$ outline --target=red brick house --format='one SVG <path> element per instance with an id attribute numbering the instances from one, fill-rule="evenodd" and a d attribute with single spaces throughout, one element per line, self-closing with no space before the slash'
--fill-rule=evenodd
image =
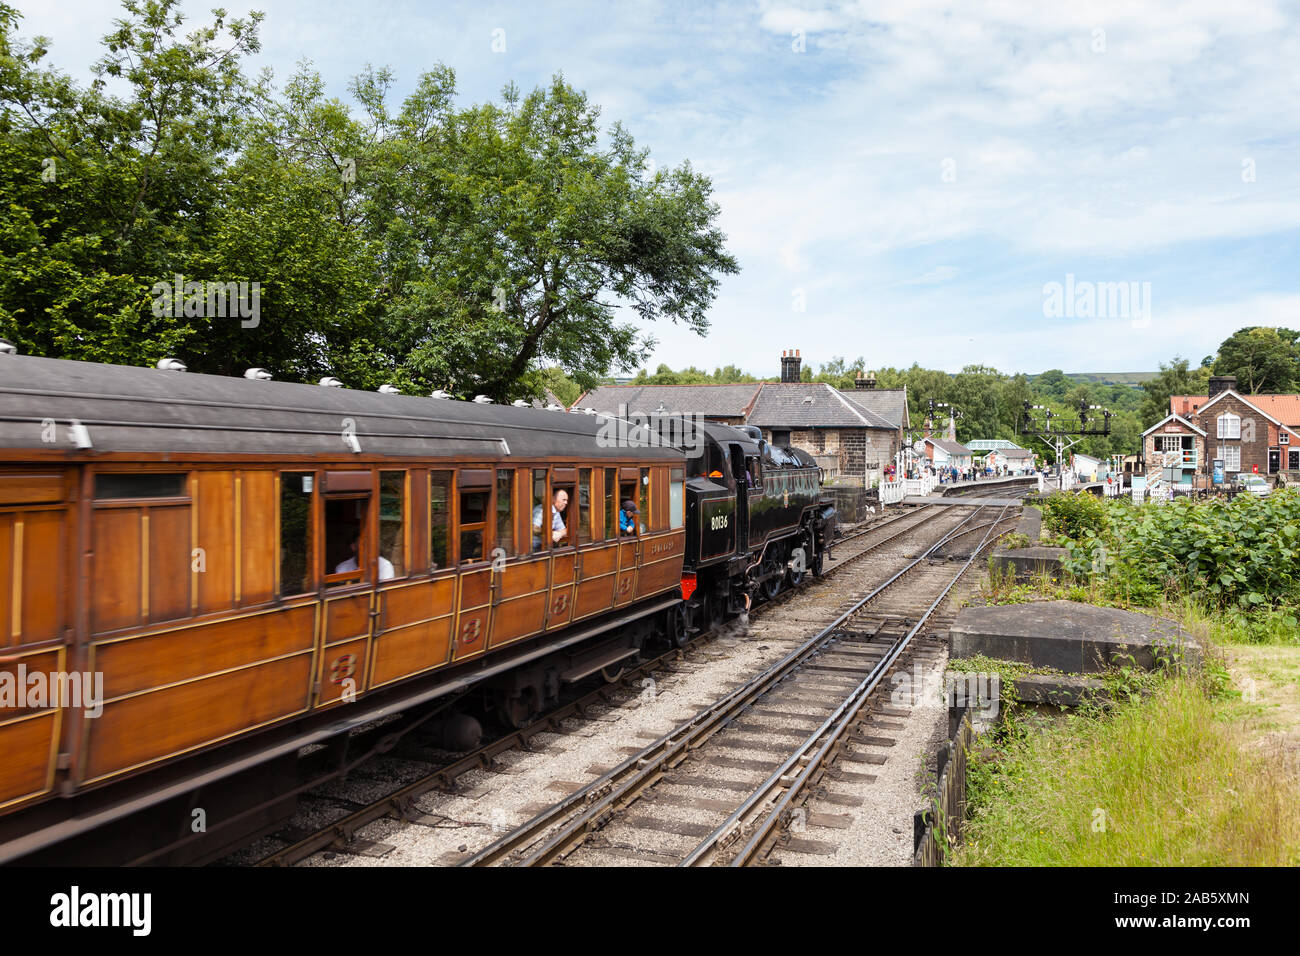
<path id="1" fill-rule="evenodd" d="M 1236 380 L 1233 376 L 1212 376 L 1206 396 L 1171 396 L 1169 416 L 1143 433 L 1143 451 L 1149 476 L 1172 468 L 1173 484 L 1191 485 L 1197 482 L 1193 476 L 1211 476 L 1215 458 L 1224 461 L 1225 477 L 1254 473 L 1269 477 L 1285 471 L 1300 472 L 1300 395 L 1242 395 L 1235 390 Z"/>

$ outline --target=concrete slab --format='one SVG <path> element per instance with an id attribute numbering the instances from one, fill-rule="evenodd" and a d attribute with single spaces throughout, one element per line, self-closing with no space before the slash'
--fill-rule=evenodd
<path id="1" fill-rule="evenodd" d="M 991 567 L 1004 575 L 1010 574 L 1016 582 L 1025 582 L 1041 574 L 1059 579 L 1063 573 L 1062 562 L 1068 552 L 1063 548 L 1035 546 L 1025 548 L 1009 549 L 1000 547 L 991 552 Z"/>
<path id="2" fill-rule="evenodd" d="M 1190 663 L 1200 660 L 1201 650 L 1192 637 L 1171 621 L 1137 613 L 1067 601 L 1050 601 L 1014 605 L 962 608 L 950 630 L 952 658 L 968 658 L 980 654 L 998 659 L 1019 661 L 1075 674 L 1099 672 L 1109 667 L 1130 664 L 1153 670 L 1158 663 L 1179 660 Z"/>

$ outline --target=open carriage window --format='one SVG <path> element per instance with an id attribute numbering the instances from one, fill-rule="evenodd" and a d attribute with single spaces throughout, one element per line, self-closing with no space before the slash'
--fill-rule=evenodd
<path id="1" fill-rule="evenodd" d="M 461 564 L 486 560 L 488 530 L 490 524 L 493 472 L 489 469 L 464 469 L 459 474 L 458 491 L 459 517 L 459 560 Z"/>
<path id="2" fill-rule="evenodd" d="M 368 565 L 366 533 L 370 502 L 369 496 L 349 496 L 345 497 L 327 497 L 324 504 L 325 582 L 332 585 L 355 583 L 366 580 Z M 393 577 L 391 563 L 381 560 L 381 579 L 385 577 L 383 565 L 387 564 L 387 577 Z"/>

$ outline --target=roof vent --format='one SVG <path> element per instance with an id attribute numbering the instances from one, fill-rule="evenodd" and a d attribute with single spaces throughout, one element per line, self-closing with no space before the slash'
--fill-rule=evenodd
<path id="1" fill-rule="evenodd" d="M 339 388 L 343 387 L 342 381 L 333 376 L 328 376 L 320 379 L 318 384 L 322 387 Z"/>
<path id="2" fill-rule="evenodd" d="M 5 339 L 0 339 L 0 354 L 17 354 L 18 350 L 15 344 Z"/>
<path id="3" fill-rule="evenodd" d="M 565 407 L 557 403 L 552 402 L 545 406 L 545 410 L 552 411 L 565 411 Z M 587 411 L 590 413 L 590 410 Z"/>
<path id="4" fill-rule="evenodd" d="M 454 396 L 450 392 L 440 389 L 431 393 L 430 397 L 434 399 L 445 400 L 453 399 Z"/>
<path id="5" fill-rule="evenodd" d="M 513 407 L 522 408 L 527 408 L 532 407 L 530 402 L 522 399 L 517 399 L 511 403 Z"/>
<path id="6" fill-rule="evenodd" d="M 594 408 L 588 407 L 583 409 L 582 410 L 583 414 L 593 416 L 597 414 L 596 410 Z"/>
<path id="7" fill-rule="evenodd" d="M 493 404 L 494 400 L 487 396 L 482 394 L 476 396 L 472 401 L 477 404 Z"/>
<path id="8" fill-rule="evenodd" d="M 156 364 L 156 368 L 162 370 L 182 372 L 187 371 L 187 365 L 178 359 L 169 357 L 160 359 Z"/>
<path id="9" fill-rule="evenodd" d="M 808 395 L 803 398 L 803 404 L 808 405 L 814 404 L 814 398 L 812 395 Z"/>
<path id="10" fill-rule="evenodd" d="M 272 379 L 272 374 L 267 370 L 263 368 L 248 368 L 244 374 L 244 378 L 251 380 L 267 381 Z"/>
<path id="11" fill-rule="evenodd" d="M 394 385 L 386 383 L 379 387 L 377 391 L 382 394 L 401 394 L 401 389 Z"/>

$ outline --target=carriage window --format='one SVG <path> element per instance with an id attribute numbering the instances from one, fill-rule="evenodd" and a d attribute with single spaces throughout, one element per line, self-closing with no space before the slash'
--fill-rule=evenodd
<path id="1" fill-rule="evenodd" d="M 504 550 L 507 556 L 514 554 L 513 512 L 514 470 L 497 470 L 496 526 L 496 545 Z"/>
<path id="2" fill-rule="evenodd" d="M 579 473 L 577 511 L 577 539 L 579 544 L 588 543 L 593 540 L 591 528 L 592 513 L 591 508 L 591 468 L 580 468 Z"/>
<path id="3" fill-rule="evenodd" d="M 450 502 L 452 478 L 452 471 L 431 471 L 430 476 L 430 541 L 432 566 L 435 570 L 448 564 L 448 542 Z"/>
<path id="4" fill-rule="evenodd" d="M 111 499 L 179 497 L 186 496 L 185 474 L 113 473 L 101 473 L 95 475 L 95 485 L 94 496 L 96 500 Z"/>
<path id="5" fill-rule="evenodd" d="M 549 523 L 545 520 L 547 512 L 547 469 L 533 469 L 532 507 L 532 551 L 537 552 L 543 550 L 544 542 L 548 538 L 543 533 L 543 526 Z"/>
<path id="6" fill-rule="evenodd" d="M 384 581 L 384 562 L 388 561 L 390 577 L 403 577 L 407 572 L 405 523 L 406 505 L 406 473 L 402 471 L 385 471 L 380 473 L 380 498 L 379 529 L 380 579 Z"/>
<path id="7" fill-rule="evenodd" d="M 607 468 L 605 472 L 605 497 L 604 536 L 605 540 L 616 539 L 619 535 L 618 515 L 619 507 L 617 469 Z"/>
<path id="8" fill-rule="evenodd" d="M 641 468 L 640 473 L 637 502 L 639 511 L 638 516 L 638 526 L 644 532 L 650 525 L 650 468 Z"/>
<path id="9" fill-rule="evenodd" d="M 469 487 L 460 489 L 459 498 L 459 506 L 460 538 L 459 559 L 461 563 L 484 560 L 486 531 L 491 502 L 491 487 Z"/>
<path id="10" fill-rule="evenodd" d="M 356 496 L 333 498 L 327 496 L 324 506 L 324 530 L 326 582 L 332 585 L 358 582 L 366 579 L 369 556 L 367 552 L 366 532 L 370 500 L 368 496 Z M 392 577 L 390 563 L 386 575 Z M 381 579 L 385 570 L 381 564 Z"/>
<path id="11" fill-rule="evenodd" d="M 669 494 L 670 528 L 675 530 L 684 527 L 684 490 L 683 486 L 684 476 L 682 468 L 673 468 L 670 475 Z"/>
<path id="12" fill-rule="evenodd" d="M 313 584 L 309 562 L 313 547 L 311 510 L 314 476 L 312 472 L 285 472 L 280 475 L 279 540 L 280 579 L 279 592 L 282 597 L 309 592 Z"/>

